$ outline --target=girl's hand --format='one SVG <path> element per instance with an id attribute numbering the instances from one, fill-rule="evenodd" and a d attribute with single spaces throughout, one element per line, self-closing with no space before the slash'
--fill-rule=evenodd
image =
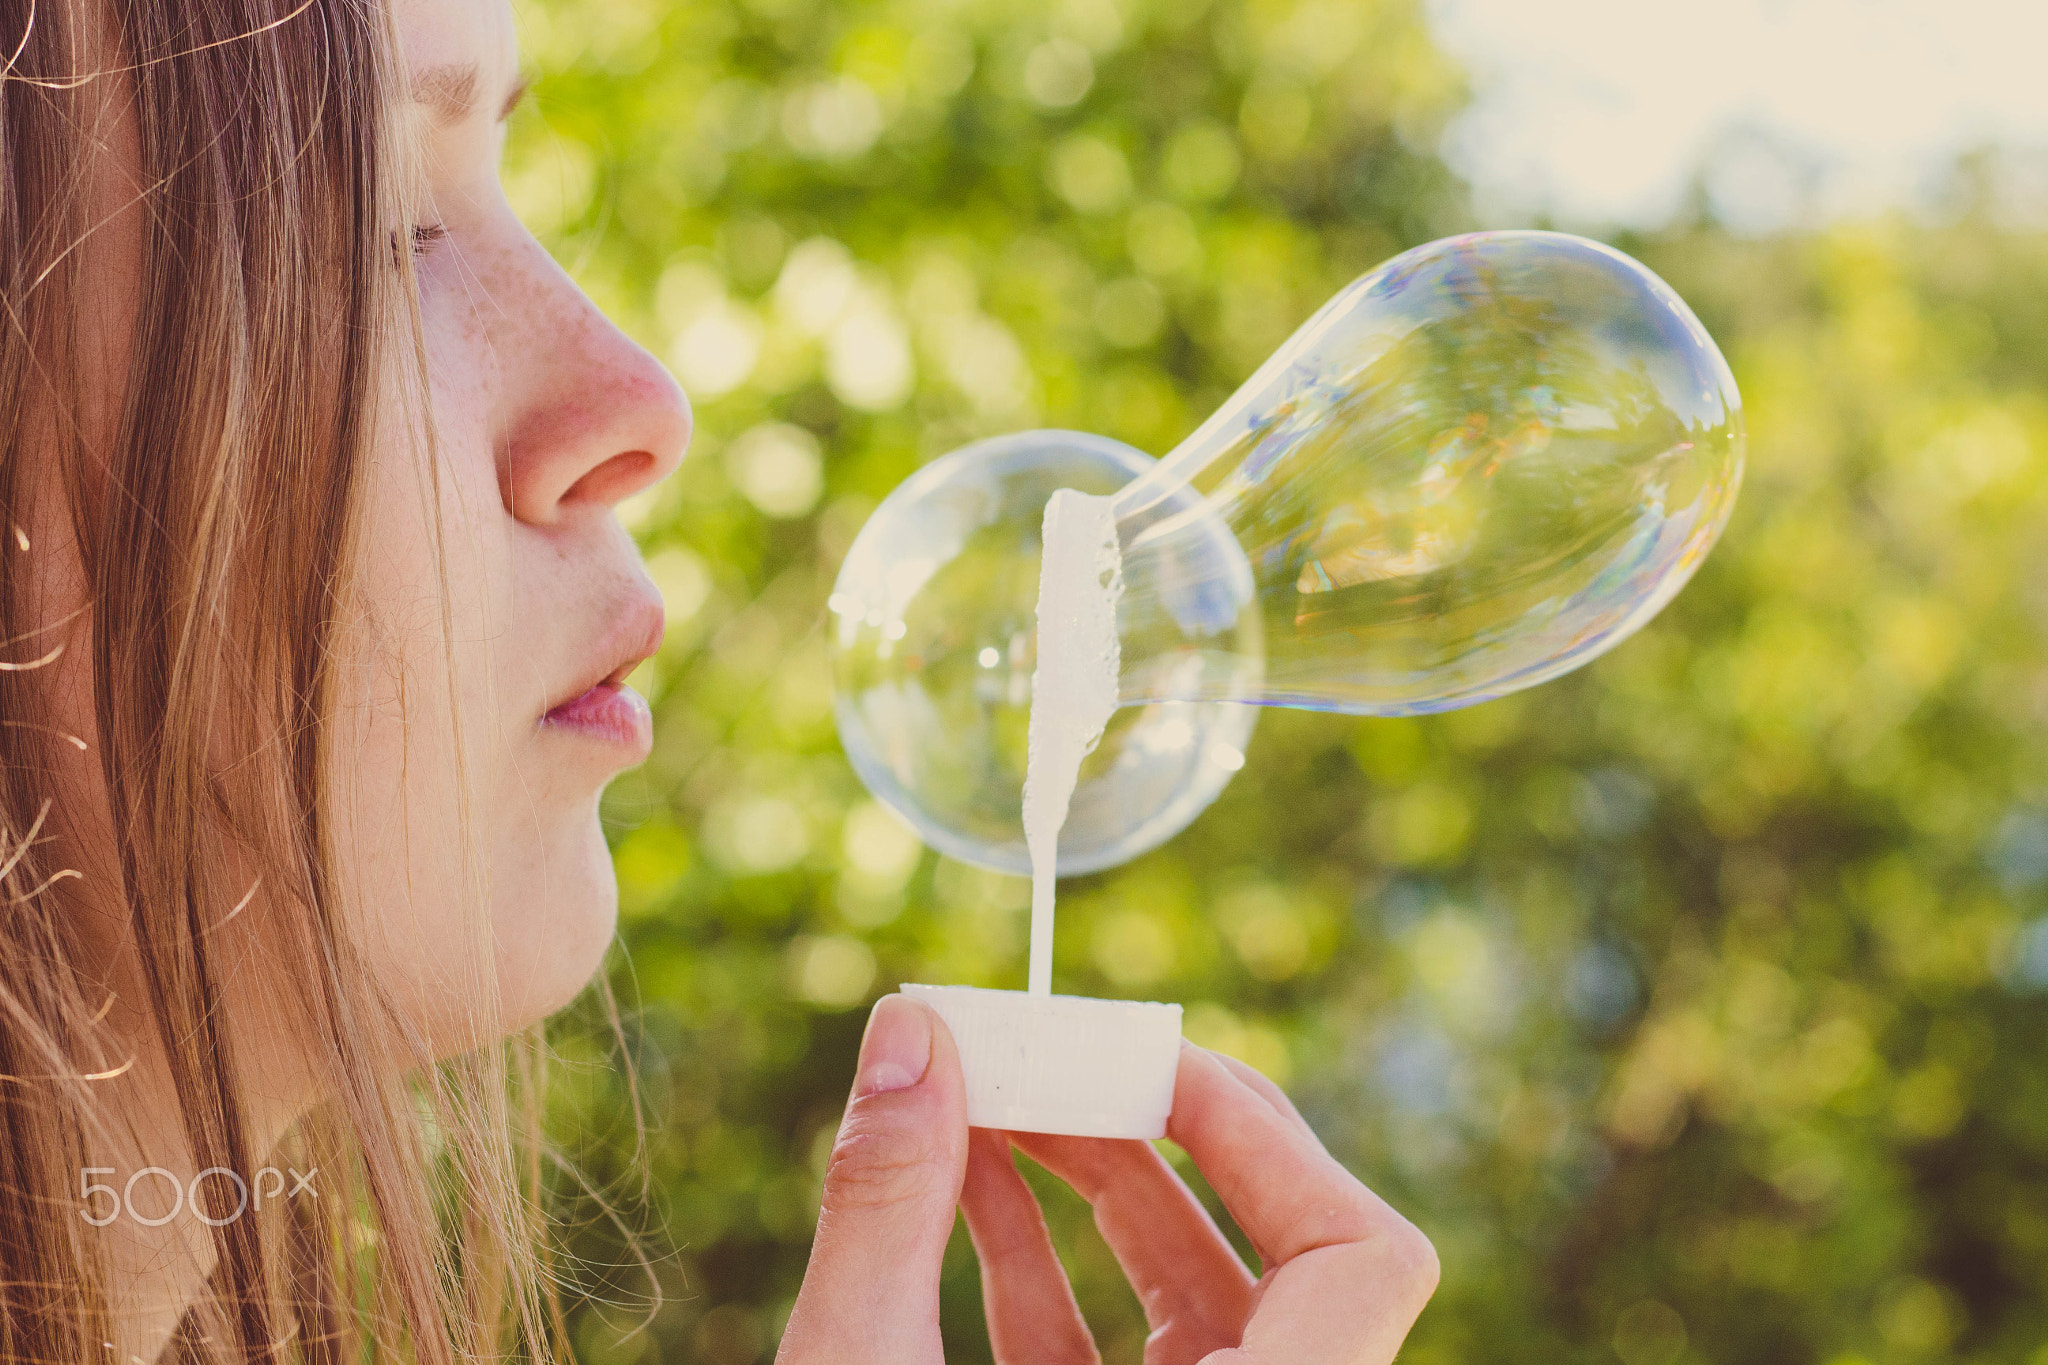
<path id="1" fill-rule="evenodd" d="M 1266 1273 L 1255 1281 L 1192 1194 L 1149 1143 L 993 1133 L 965 1128 L 963 1087 L 951 1035 L 927 1006 L 895 995 L 878 1003 L 863 1041 L 858 1077 L 829 1163 L 813 1256 L 777 1356 L 782 1365 L 942 1365 L 937 1296 L 940 1264 L 958 1201 L 981 1260 L 988 1325 L 999 1365 L 1093 1365 L 1099 1358 L 1050 1243 L 1041 1213 L 1008 1156 L 1013 1141 L 1091 1200 L 1100 1229 L 1138 1293 L 1152 1329 L 1146 1365 L 1385 1365 L 1437 1284 L 1435 1252 L 1421 1234 L 1332 1160 L 1277 1086 L 1239 1063 L 1184 1044 L 1168 1135 L 1191 1155 L 1261 1255 Z"/>
<path id="2" fill-rule="evenodd" d="M 828 1164 L 811 1259 L 778 1350 L 777 1365 L 944 1365 L 938 1319 L 940 1267 L 962 1188 L 968 1149 L 964 1086 L 951 1034 L 929 1006 L 897 993 L 877 1001 L 863 1037 L 855 1082 Z"/>
<path id="3" fill-rule="evenodd" d="M 1099 1358 L 1053 1250 L 1039 1208 L 1009 1157 L 1012 1142 L 1068 1183 L 1093 1205 L 1096 1224 L 1138 1294 L 1151 1329 L 1143 1357 L 1147 1365 L 1380 1365 L 1390 1362 L 1439 1280 L 1435 1250 L 1421 1233 L 1332 1159 L 1282 1091 L 1263 1075 L 1241 1063 L 1183 1042 L 1168 1136 L 1190 1155 L 1255 1248 L 1265 1270 L 1254 1280 L 1196 1198 L 1151 1143 L 972 1130 L 963 1208 L 982 1266 L 984 1305 L 998 1365 L 1095 1365 Z"/>

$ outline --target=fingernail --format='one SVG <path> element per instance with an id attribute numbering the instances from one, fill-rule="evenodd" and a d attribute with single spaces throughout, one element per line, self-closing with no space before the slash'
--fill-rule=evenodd
<path id="1" fill-rule="evenodd" d="M 863 1037 L 854 1092 L 855 1097 L 909 1087 L 921 1080 L 929 1064 L 932 1038 L 931 1017 L 926 1006 L 899 993 L 883 997 L 874 1007 Z"/>

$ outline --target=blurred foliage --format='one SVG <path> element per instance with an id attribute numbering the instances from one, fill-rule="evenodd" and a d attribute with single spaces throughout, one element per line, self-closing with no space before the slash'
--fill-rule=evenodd
<path id="1" fill-rule="evenodd" d="M 1692 586 L 1644 634 L 1567 680 L 1461 713 L 1398 721 L 1271 713 L 1240 776 L 1192 831 L 1132 865 L 1066 886 L 1056 969 L 1062 989 L 1182 1000 L 1189 1033 L 1285 1081 L 1340 1156 L 1436 1239 L 1445 1280 L 1404 1361 L 2048 1362 L 2048 867 L 2048 244 L 1964 203 L 1944 222 L 1861 224 L 1785 240 L 1737 240 L 1703 222 L 1620 244 L 1666 275 L 1724 344 L 1749 404 L 1752 470 L 1727 536 Z M 568 1155 L 649 1239 L 667 1302 L 635 1333 L 645 1283 L 594 1200 L 575 1205 L 576 1335 L 593 1365 L 766 1360 L 803 1271 L 820 1175 L 869 1001 L 903 979 L 1022 986 L 1026 885 L 937 858 L 863 795 L 835 744 L 820 619 L 832 572 L 873 502 L 924 461 L 979 435 L 1037 424 L 1088 428 L 1163 452 L 1337 286 L 1401 248 L 1470 225 L 1460 187 L 1432 152 L 1464 89 L 1406 0 L 526 0 L 522 16 L 537 98 L 516 118 L 507 175 L 516 203 L 604 306 L 675 367 L 699 404 L 696 447 L 678 478 L 627 509 L 671 610 L 669 643 L 639 678 L 658 705 L 657 754 L 606 798 L 623 895 L 618 981 L 646 1132 L 596 1009 L 564 1020 L 555 1124 Z M 1109 1362 L 1139 1361 L 1143 1319 L 1077 1199 L 1041 1180 L 1053 1226 Z M 985 1361 L 975 1266 L 962 1235 L 949 1255 L 944 1313 L 953 1360 Z"/>

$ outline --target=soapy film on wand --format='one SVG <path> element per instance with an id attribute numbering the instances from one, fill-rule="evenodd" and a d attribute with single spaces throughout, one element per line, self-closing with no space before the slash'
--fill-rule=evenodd
<path id="1" fill-rule="evenodd" d="M 1028 988 L 1033 994 L 1049 994 L 1058 832 L 1065 821 L 1083 760 L 1096 746 L 1117 706 L 1121 655 L 1116 616 L 1122 589 L 1121 556 L 1111 498 L 1060 488 L 1048 500 L 1043 521 L 1036 650 L 1028 728 L 1026 777 L 1023 788 L 1023 823 L 1033 880 Z"/>

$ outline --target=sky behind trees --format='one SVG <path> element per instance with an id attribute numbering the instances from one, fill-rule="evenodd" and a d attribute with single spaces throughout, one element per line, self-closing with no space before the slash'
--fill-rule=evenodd
<path id="1" fill-rule="evenodd" d="M 1430 0 L 1428 15 L 1439 40 L 1470 72 L 1476 99 L 1454 125 L 1447 147 L 1453 164 L 1473 180 L 1483 214 L 1510 219 L 1542 210 L 1569 224 L 1655 226 L 1681 211 L 1697 183 L 1722 223 L 1753 233 L 1902 206 L 1932 206 L 1942 201 L 1956 155 L 1991 146 L 2017 156 L 2007 187 L 2011 213 L 2048 221 L 2048 186 L 2039 165 L 2048 147 L 2048 84 L 2037 78 L 2036 55 L 2048 46 L 2048 8 L 2007 0 L 1719 0 L 1710 6 L 1671 0 Z"/>

